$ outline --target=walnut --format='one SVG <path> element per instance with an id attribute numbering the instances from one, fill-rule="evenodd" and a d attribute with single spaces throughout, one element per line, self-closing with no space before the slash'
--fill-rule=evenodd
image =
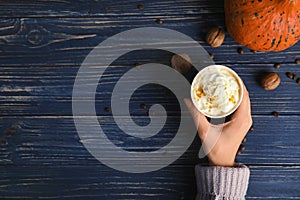
<path id="1" fill-rule="evenodd" d="M 206 41 L 210 46 L 214 48 L 217 47 L 221 46 L 225 38 L 225 34 L 224 30 L 218 27 L 213 27 L 215 28 L 210 29 L 207 34 L 206 37 Z"/>
<path id="2" fill-rule="evenodd" d="M 171 60 L 171 66 L 180 73 L 182 74 L 186 74 L 190 69 L 192 66 L 190 57 L 186 54 L 177 54 L 179 55 L 174 55 Z"/>
<path id="3" fill-rule="evenodd" d="M 264 90 L 273 90 L 277 88 L 279 86 L 280 82 L 280 78 L 278 74 L 274 72 L 270 72 L 268 73 L 262 78 L 261 83 L 262 86 Z"/>

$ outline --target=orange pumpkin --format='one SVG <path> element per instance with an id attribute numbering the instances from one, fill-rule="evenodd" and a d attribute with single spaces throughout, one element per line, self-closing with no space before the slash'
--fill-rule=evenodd
<path id="1" fill-rule="evenodd" d="M 266 52 L 269 51 L 274 51 L 276 52 L 284 50 L 292 46 L 300 40 L 300 0 L 225 0 L 224 3 L 226 26 L 228 32 L 235 41 L 253 50 Z"/>

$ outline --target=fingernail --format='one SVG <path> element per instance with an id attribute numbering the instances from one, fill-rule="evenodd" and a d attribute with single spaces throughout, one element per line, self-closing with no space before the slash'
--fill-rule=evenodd
<path id="1" fill-rule="evenodd" d="M 140 106 L 141 109 L 146 109 L 147 107 L 148 106 L 144 103 L 141 103 Z"/>

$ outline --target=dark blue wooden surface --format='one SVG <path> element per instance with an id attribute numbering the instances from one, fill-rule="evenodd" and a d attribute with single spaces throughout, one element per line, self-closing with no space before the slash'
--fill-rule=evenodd
<path id="1" fill-rule="evenodd" d="M 227 35 L 224 44 L 219 48 L 211 49 L 204 41 L 206 31 L 212 26 L 224 26 L 223 1 L 194 0 L 122 1 L 97 1 L 41 0 L 39 1 L 0 1 L 0 123 L 1 127 L 0 140 L 0 199 L 8 198 L 23 199 L 27 198 L 112 199 L 193 199 L 195 195 L 194 165 L 201 162 L 197 157 L 200 144 L 197 137 L 190 147 L 179 159 L 169 166 L 158 171 L 144 174 L 129 174 L 108 168 L 92 157 L 82 144 L 77 134 L 72 116 L 72 90 L 76 74 L 85 57 L 99 43 L 111 36 L 125 30 L 140 27 L 165 27 L 182 32 L 196 40 L 209 52 L 214 53 L 214 62 L 226 65 L 237 71 L 247 86 L 251 96 L 254 125 L 254 130 L 247 135 L 246 150 L 236 159 L 250 166 L 251 174 L 247 199 L 300 199 L 300 141 L 299 137 L 300 123 L 300 86 L 284 75 L 289 70 L 300 77 L 300 65 L 295 65 L 294 60 L 300 57 L 300 43 L 285 51 L 277 53 L 259 53 L 255 54 L 244 48 L 245 54 L 239 55 L 236 50 L 240 46 Z M 158 102 L 169 108 L 170 123 L 166 125 L 166 134 L 153 141 L 140 145 L 128 138 L 120 137 L 120 131 L 112 119 L 111 112 L 105 112 L 105 107 L 110 107 L 110 95 L 118 78 L 137 63 L 159 62 L 169 64 L 171 54 L 165 52 L 147 51 L 139 51 L 123 56 L 113 63 L 99 83 L 96 106 L 98 117 L 113 142 L 123 144 L 128 150 L 157 149 L 170 141 L 176 132 L 177 107 L 176 101 L 166 89 L 153 86 L 145 87 L 137 91 L 131 102 L 132 117 L 141 125 L 148 122 L 147 111 L 140 108 L 141 102 L 150 105 Z M 265 71 L 277 71 L 281 78 L 281 85 L 274 91 L 263 91 L 259 85 L 258 78 Z M 156 18 L 161 18 L 164 22 L 161 26 L 155 23 Z M 137 4 L 144 4 L 145 9 L 141 11 L 137 9 Z M 281 63 L 281 69 L 274 69 L 273 63 Z M 273 117 L 272 111 L 279 111 L 280 117 Z"/>

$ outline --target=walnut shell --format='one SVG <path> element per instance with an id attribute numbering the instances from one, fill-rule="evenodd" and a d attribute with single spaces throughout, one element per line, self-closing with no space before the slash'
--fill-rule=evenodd
<path id="1" fill-rule="evenodd" d="M 215 28 L 210 29 L 207 34 L 206 37 L 206 41 L 211 47 L 215 48 L 221 46 L 225 38 L 225 33 L 222 28 L 217 27 L 213 27 Z"/>
<path id="2" fill-rule="evenodd" d="M 177 54 L 179 55 L 174 55 L 171 60 L 171 66 L 180 73 L 182 74 L 186 74 L 190 69 L 192 67 L 191 60 L 189 56 L 190 55 L 184 54 Z"/>
<path id="3" fill-rule="evenodd" d="M 270 72 L 266 74 L 262 79 L 261 84 L 264 90 L 273 90 L 277 88 L 279 86 L 280 82 L 280 78 L 278 74 L 274 72 Z"/>

